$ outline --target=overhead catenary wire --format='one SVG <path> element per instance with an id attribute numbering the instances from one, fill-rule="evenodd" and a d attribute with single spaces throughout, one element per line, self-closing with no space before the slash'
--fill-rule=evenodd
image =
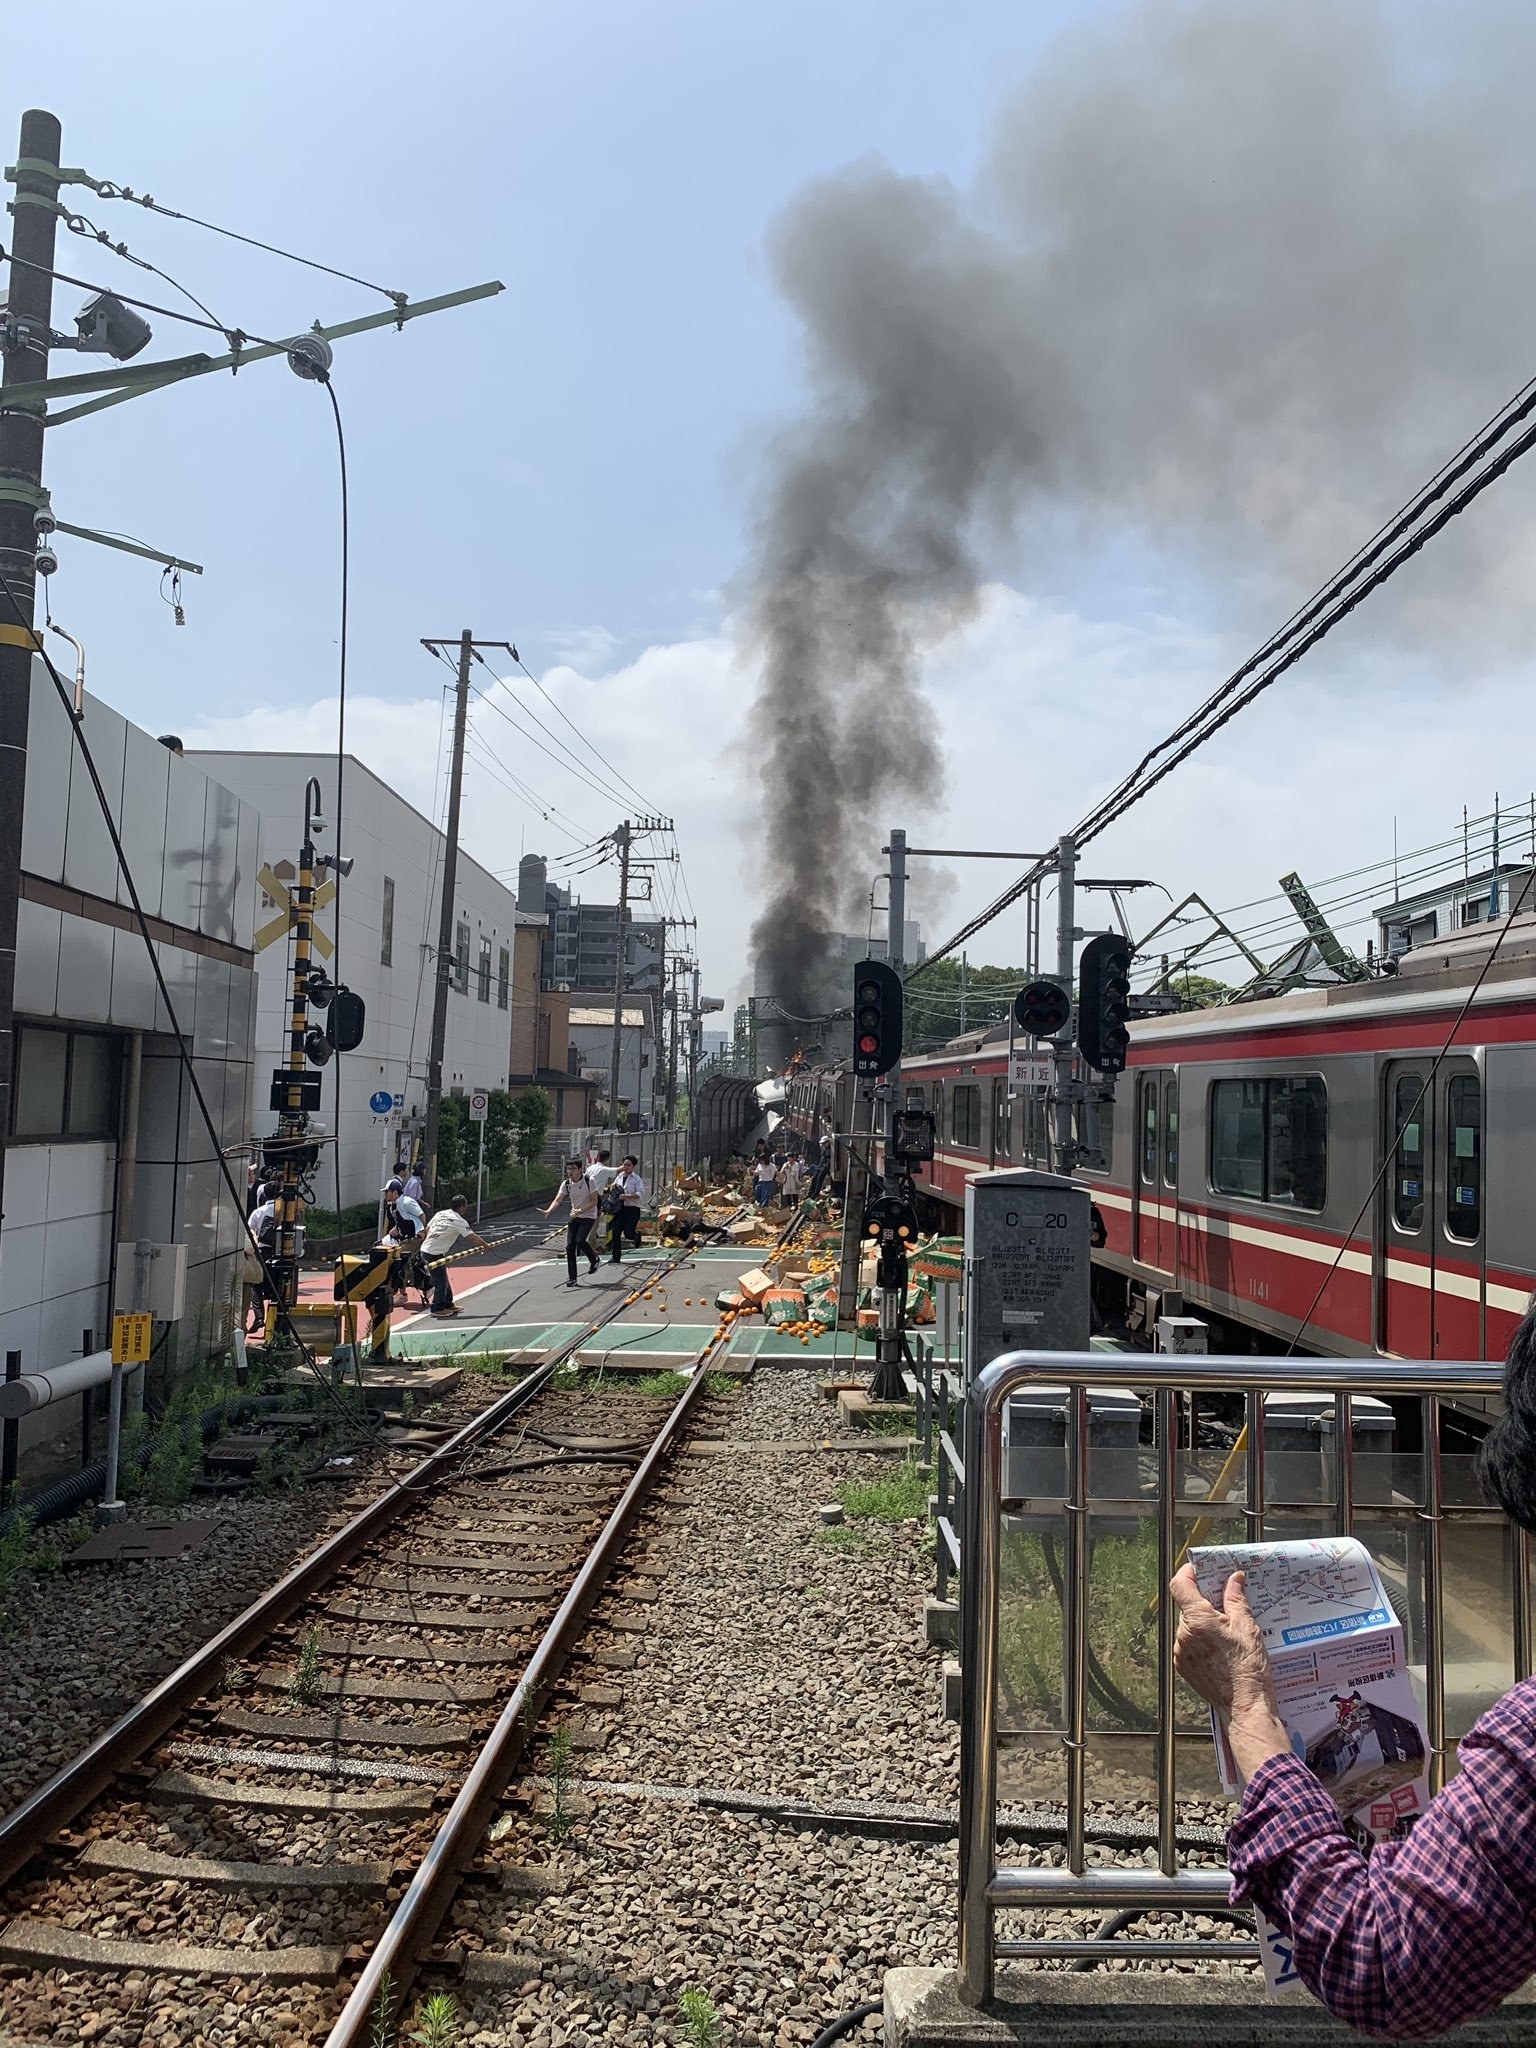
<path id="1" fill-rule="evenodd" d="M 133 204 L 166 218 L 174 219 L 305 267 L 373 291 L 402 307 L 409 303 L 408 294 L 386 288 L 317 260 L 304 257 L 275 245 L 163 205 L 147 194 L 137 194 L 129 186 L 106 180 L 97 180 L 81 173 L 77 177 L 101 198 Z"/>
<path id="2" fill-rule="evenodd" d="M 1290 668 L 1536 444 L 1536 424 L 1506 438 L 1536 407 L 1535 379 L 1524 387 L 1475 435 L 1368 542 L 1195 711 L 1153 748 L 1080 822 L 1072 835 L 1080 847 L 1088 843 L 1155 787 Z M 1052 857 L 1035 862 L 988 906 L 908 973 L 914 979 L 963 945 L 1053 870 Z"/>

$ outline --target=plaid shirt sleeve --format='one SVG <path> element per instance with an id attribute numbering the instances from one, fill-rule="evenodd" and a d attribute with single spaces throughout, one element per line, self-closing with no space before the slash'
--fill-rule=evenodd
<path id="1" fill-rule="evenodd" d="M 1265 1761 L 1246 1788 L 1229 1842 L 1234 1904 L 1253 1903 L 1292 1939 L 1298 1975 L 1332 2014 L 1369 2035 L 1415 2038 L 1430 2036 L 1491 2010 L 1536 1970 L 1536 1681 L 1525 1681 L 1485 1714 L 1460 1745 L 1460 1769 L 1403 1841 L 1382 1843 L 1366 1859 L 1347 1836 L 1335 1805 L 1300 1759 L 1286 1755 Z"/>

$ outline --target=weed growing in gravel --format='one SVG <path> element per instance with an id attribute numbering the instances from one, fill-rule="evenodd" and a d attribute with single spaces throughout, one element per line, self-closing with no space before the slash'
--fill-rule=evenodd
<path id="1" fill-rule="evenodd" d="M 823 1526 L 813 1532 L 813 1540 L 821 1546 L 832 1549 L 859 1550 L 864 1547 L 864 1533 L 859 1528 L 845 1525 Z"/>
<path id="2" fill-rule="evenodd" d="M 897 1522 L 926 1517 L 930 1483 L 914 1461 L 908 1460 L 894 1471 L 870 1480 L 845 1482 L 839 1490 L 839 1497 L 846 1513 L 854 1519 Z"/>
<path id="3" fill-rule="evenodd" d="M 869 1434 L 881 1436 L 911 1436 L 915 1429 L 915 1420 L 910 1416 L 877 1416 L 863 1426 Z"/>
<path id="4" fill-rule="evenodd" d="M 409 2038 L 423 2048 L 459 2048 L 462 2038 L 455 1997 L 452 1993 L 444 1991 L 431 1994 L 424 2002 L 417 2015 L 419 2025 Z"/>
<path id="5" fill-rule="evenodd" d="M 722 2039 L 720 2017 L 708 1993 L 700 1987 L 690 1986 L 682 1992 L 678 2008 L 685 2032 L 688 2048 L 717 2048 Z"/>
<path id="6" fill-rule="evenodd" d="M 738 1394 L 741 1390 L 742 1382 L 732 1375 L 723 1373 L 711 1373 L 706 1378 L 706 1392 L 714 1398 L 726 1398 Z"/>
<path id="7" fill-rule="evenodd" d="M 685 1391 L 689 1383 L 688 1374 L 669 1370 L 647 1375 L 632 1382 L 633 1391 L 646 1396 L 661 1398 L 677 1398 Z"/>
<path id="8" fill-rule="evenodd" d="M 289 1698 L 293 1703 L 308 1707 L 316 1705 L 320 1699 L 321 1687 L 320 1630 L 312 1625 L 303 1638 L 296 1667 L 289 1688 Z"/>
<path id="9" fill-rule="evenodd" d="M 394 1982 L 387 1970 L 381 1977 L 370 2020 L 368 2048 L 396 2048 L 396 2033 L 393 2023 L 396 1996 Z"/>
<path id="10" fill-rule="evenodd" d="M 32 1533 L 33 1519 L 30 1509 L 19 1508 L 0 1532 L 0 1617 L 8 1621 L 9 1600 L 17 1575 L 27 1562 Z"/>
<path id="11" fill-rule="evenodd" d="M 501 1377 L 506 1369 L 509 1355 L 505 1352 L 481 1352 L 473 1350 L 466 1350 L 453 1355 L 453 1363 L 468 1373 L 484 1376 Z"/>
<path id="12" fill-rule="evenodd" d="M 548 1824 L 548 1831 L 553 1841 L 560 1842 L 573 1826 L 573 1817 L 569 1810 L 569 1784 L 571 1771 L 572 1739 L 568 1730 L 562 1727 L 553 1731 L 550 1740 L 550 1773 L 552 1789 L 552 1809 Z"/>

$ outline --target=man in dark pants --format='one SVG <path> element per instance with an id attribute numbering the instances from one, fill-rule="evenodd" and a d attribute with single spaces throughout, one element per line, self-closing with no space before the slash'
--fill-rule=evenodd
<path id="1" fill-rule="evenodd" d="M 459 1196 L 447 1207 L 435 1213 L 428 1223 L 420 1245 L 421 1256 L 430 1272 L 432 1291 L 432 1311 L 436 1317 L 457 1316 L 446 1258 L 466 1238 L 478 1249 L 486 1249 L 486 1241 L 469 1226 L 467 1220 L 467 1198 Z"/>
<path id="2" fill-rule="evenodd" d="M 638 1157 L 629 1154 L 623 1161 L 613 1189 L 621 1198 L 619 1206 L 612 1212 L 610 1238 L 610 1263 L 621 1263 L 623 1241 L 627 1236 L 636 1247 L 641 1246 L 640 1225 L 641 1210 L 646 1196 L 646 1185 L 639 1171 Z"/>

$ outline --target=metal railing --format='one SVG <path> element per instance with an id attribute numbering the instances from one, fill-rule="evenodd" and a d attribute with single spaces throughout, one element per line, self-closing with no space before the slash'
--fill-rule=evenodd
<path id="1" fill-rule="evenodd" d="M 585 1158 L 588 1148 L 609 1148 L 615 1166 L 626 1154 L 635 1154 L 652 1200 L 666 1199 L 673 1185 L 673 1168 L 687 1166 L 688 1131 L 676 1129 L 619 1132 L 595 1127 L 559 1127 L 552 1130 L 543 1149 L 546 1164 L 561 1165 L 572 1156 Z"/>
<path id="2" fill-rule="evenodd" d="M 920 1337 L 913 1340 L 914 1366 L 904 1377 L 913 1397 L 920 1458 L 933 1474 L 935 1490 L 930 1502 L 935 1533 L 935 1593 L 939 1600 L 948 1600 L 951 1577 L 959 1573 L 965 1489 L 964 1434 L 967 1411 L 962 1373 L 958 1364 L 947 1364 L 935 1355 L 935 1348 Z"/>
<path id="3" fill-rule="evenodd" d="M 974 1379 L 966 1403 L 962 1541 L 959 1994 L 973 2006 L 991 1997 L 996 1959 L 1077 1955 L 1254 1954 L 1233 1942 L 1091 1944 L 1078 1936 L 1015 1941 L 996 1938 L 997 1911 L 1061 1909 L 1207 1911 L 1228 1901 L 1228 1870 L 1186 1865 L 1179 1848 L 1178 1757 L 1181 1737 L 1173 1649 L 1176 1620 L 1166 1588 L 1184 1544 L 1205 1540 L 1196 1523 L 1241 1521 L 1241 1541 L 1356 1531 L 1358 1467 L 1368 1483 L 1361 1519 L 1405 1531 L 1404 1596 L 1419 1623 L 1432 1790 L 1442 1783 L 1448 1752 L 1445 1585 L 1447 1526 L 1460 1520 L 1498 1532 L 1512 1608 L 1508 1659 L 1498 1641 L 1496 1690 L 1531 1673 L 1530 1559 L 1526 1537 L 1476 1497 L 1459 1456 L 1447 1500 L 1446 1402 L 1498 1393 L 1503 1369 L 1494 1363 L 1020 1352 L 998 1359 Z M 998 1866 L 1000 1614 L 1005 1504 L 1042 1527 L 1041 1509 L 1065 1518 L 1065 1566 L 1060 1578 L 1063 1656 L 1060 1735 L 1065 1754 L 1065 1867 Z M 1090 1679 L 1103 1679 L 1089 1641 L 1094 1516 L 1104 1522 L 1129 1515 L 1156 1523 L 1156 1586 L 1148 1588 L 1147 1619 L 1155 1606 L 1155 1706 L 1145 1714 L 1156 1774 L 1156 1867 L 1087 1867 Z M 1064 1492 L 1024 1501 L 1004 1493 L 1004 1404 L 1032 1387 L 1065 1388 Z M 1332 1485 L 1306 1486 L 1301 1502 L 1267 1498 L 1265 1396 L 1286 1393 L 1332 1396 L 1316 1422 L 1331 1434 Z M 1136 1451 L 1134 1497 L 1105 1498 L 1090 1491 L 1090 1469 L 1104 1454 L 1090 1443 L 1090 1389 L 1128 1385 L 1152 1393 L 1154 1444 Z M 1386 1478 L 1357 1451 L 1352 1395 L 1418 1400 L 1422 1437 L 1417 1478 L 1399 1488 L 1404 1460 L 1394 1455 Z M 1244 1396 L 1243 1427 L 1215 1485 L 1200 1491 L 1195 1420 L 1198 1400 L 1218 1393 Z M 1187 1455 L 1180 1447 L 1181 1397 L 1189 1394 Z M 1479 1599 L 1475 1618 L 1486 1646 L 1488 1601 Z M 1189 1728 L 1182 1738 L 1209 1748 L 1209 1737 Z M 1143 1461 L 1152 1465 L 1152 1489 L 1142 1491 Z M 1486 1669 L 1471 1689 L 1489 1691 Z"/>

